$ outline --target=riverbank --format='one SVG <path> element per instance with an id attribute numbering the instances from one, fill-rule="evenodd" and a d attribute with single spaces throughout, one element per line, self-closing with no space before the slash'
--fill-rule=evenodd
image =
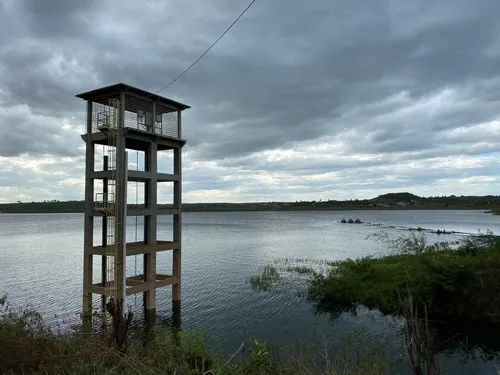
<path id="1" fill-rule="evenodd" d="M 366 340 L 360 335 L 354 335 L 347 340 L 345 346 L 334 354 L 330 353 L 325 356 L 324 352 L 306 344 L 295 345 L 293 350 L 287 349 L 273 349 L 264 341 L 260 342 L 253 339 L 245 339 L 231 355 L 222 355 L 209 348 L 206 332 L 196 330 L 185 332 L 179 331 L 163 326 L 158 326 L 148 333 L 138 330 L 133 330 L 129 333 L 127 345 L 120 349 L 116 345 L 110 330 L 102 327 L 102 322 L 106 320 L 104 316 L 93 315 L 93 333 L 83 329 L 81 324 L 74 325 L 73 331 L 65 334 L 56 334 L 45 326 L 40 316 L 35 310 L 28 308 L 15 310 L 7 306 L 5 300 L 0 300 L 0 373 L 13 375 L 22 374 L 130 374 L 140 375 L 187 374 L 193 375 L 288 374 L 311 375 L 315 374 L 342 375 L 372 374 L 377 375 L 388 374 L 391 367 L 387 359 L 383 342 L 376 339 Z"/>

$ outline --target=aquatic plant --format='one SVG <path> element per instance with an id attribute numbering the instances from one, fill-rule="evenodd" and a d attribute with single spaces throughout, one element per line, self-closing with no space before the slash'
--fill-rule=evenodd
<path id="1" fill-rule="evenodd" d="M 260 274 L 250 277 L 249 281 L 253 288 L 261 290 L 269 290 L 275 283 L 281 279 L 281 275 L 276 267 L 272 265 L 265 266 Z"/>

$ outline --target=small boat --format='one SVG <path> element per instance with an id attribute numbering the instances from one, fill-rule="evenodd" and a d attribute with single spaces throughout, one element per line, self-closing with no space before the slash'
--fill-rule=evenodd
<path id="1" fill-rule="evenodd" d="M 348 223 L 352 224 L 353 223 L 355 222 L 350 218 L 349 217 Z"/>
<path id="2" fill-rule="evenodd" d="M 354 220 L 354 223 L 359 224 L 363 223 L 359 218 L 356 218 L 355 222 Z"/>
<path id="3" fill-rule="evenodd" d="M 339 222 L 342 223 L 347 223 L 346 219 L 344 218 Z"/>

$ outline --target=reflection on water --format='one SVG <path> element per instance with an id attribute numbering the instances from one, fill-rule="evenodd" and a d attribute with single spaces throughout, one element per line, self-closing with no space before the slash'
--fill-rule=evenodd
<path id="1" fill-rule="evenodd" d="M 144 323 L 147 331 L 149 331 L 156 325 L 160 325 L 171 328 L 174 331 L 179 331 L 182 325 L 181 312 L 181 301 L 171 301 L 172 306 L 170 314 L 158 315 L 155 310 L 149 311 L 145 311 L 141 319 L 137 319 L 137 323 Z"/>
<path id="2" fill-rule="evenodd" d="M 248 335 L 269 340 L 273 345 L 286 345 L 298 340 L 319 342 L 326 336 L 332 349 L 339 345 L 343 336 L 356 329 L 365 328 L 373 334 L 380 333 L 393 338 L 390 350 L 395 359 L 402 350 L 398 329 L 400 324 L 397 319 L 385 317 L 377 312 L 359 306 L 354 313 L 345 312 L 333 320 L 326 314 L 315 314 L 314 307 L 293 288 L 282 292 L 256 292 L 246 283 L 249 277 L 259 272 L 259 268 L 279 259 L 308 258 L 318 260 L 335 260 L 388 252 L 384 244 L 371 242 L 365 239 L 367 235 L 378 232 L 380 228 L 361 225 L 348 225 L 337 222 L 343 217 L 358 217 L 365 222 L 473 233 L 490 229 L 499 233 L 500 217 L 475 211 L 371 211 L 367 212 L 265 212 L 185 213 L 183 221 L 183 265 L 182 308 L 180 312 L 172 307 L 170 287 L 157 290 L 157 323 L 174 325 L 181 321 L 183 328 L 200 327 L 219 339 L 230 352 L 239 347 L 241 336 Z M 2 214 L 0 218 L 0 294 L 8 293 L 10 302 L 17 305 L 30 303 L 40 311 L 48 322 L 55 323 L 55 315 L 66 317 L 76 316 L 81 310 L 81 295 L 83 232 L 83 214 L 30 214 L 16 215 Z M 464 326 L 452 328 L 450 334 L 469 332 L 467 354 L 476 356 L 466 364 L 463 373 L 494 373 L 496 358 L 484 349 L 469 350 L 473 342 L 488 343 L 487 339 L 472 335 L 480 329 Z M 462 373 L 461 361 L 464 357 L 460 349 L 449 344 L 449 350 L 442 354 L 443 365 L 453 373 Z M 172 261 L 170 252 L 161 252 L 158 257 L 158 272 L 169 273 Z M 128 241 L 135 240 L 136 233 L 142 233 L 142 221 L 128 218 Z M 127 275 L 142 271 L 142 257 L 127 257 Z M 167 217 L 159 219 L 159 239 L 169 239 L 172 223 Z M 139 319 L 142 315 L 142 296 L 137 295 L 126 298 Z M 430 234 L 429 241 L 454 239 L 453 235 L 440 236 Z M 94 265 L 95 282 L 99 279 L 101 266 L 98 260 Z M 97 295 L 93 305 L 98 308 L 100 303 Z M 398 229 L 384 229 L 392 233 Z M 482 361 L 481 354 L 486 357 L 487 362 Z"/>

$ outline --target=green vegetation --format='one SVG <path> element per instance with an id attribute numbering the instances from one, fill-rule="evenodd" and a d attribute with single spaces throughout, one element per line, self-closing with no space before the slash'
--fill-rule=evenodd
<path id="1" fill-rule="evenodd" d="M 258 289 L 263 290 L 269 290 L 271 286 L 276 284 L 276 282 L 280 280 L 281 276 L 277 268 L 271 265 L 269 265 L 264 267 L 261 274 L 250 277 L 250 281 L 251 285 Z"/>
<path id="2" fill-rule="evenodd" d="M 336 311 L 351 308 L 356 304 L 378 309 L 387 314 L 397 313 L 400 307 L 400 298 L 408 288 L 416 305 L 426 307 L 430 316 L 436 316 L 492 323 L 496 324 L 500 323 L 500 242 L 498 238 L 490 234 L 466 238 L 458 244 L 443 243 L 427 246 L 423 237 L 412 234 L 412 236 L 399 239 L 395 245 L 402 249 L 401 253 L 379 258 L 368 257 L 360 259 L 337 262 L 326 275 L 315 275 L 309 286 L 309 296 L 323 311 Z"/>
<path id="3" fill-rule="evenodd" d="M 125 350 L 118 350 L 110 331 L 101 325 L 106 321 L 104 316 L 93 314 L 92 331 L 83 329 L 82 325 L 75 325 L 73 331 L 63 334 L 55 334 L 45 326 L 39 314 L 31 308 L 14 309 L 7 304 L 5 299 L 0 299 L 0 374 L 136 374 L 147 374 L 232 375 L 301 374 L 305 375 L 322 374 L 334 375 L 389 374 L 391 368 L 388 362 L 383 338 L 376 336 L 367 337 L 362 331 L 346 336 L 342 348 L 333 356 L 326 350 L 319 353 L 315 347 L 310 345 L 295 345 L 293 349 L 272 349 L 267 342 L 245 339 L 233 354 L 222 356 L 208 349 L 206 332 L 195 330 L 188 332 L 177 331 L 166 327 L 157 327 L 147 335 L 138 329 L 130 331 Z"/>
<path id="4" fill-rule="evenodd" d="M 489 232 L 470 235 L 453 242 L 444 242 L 428 245 L 424 233 L 412 232 L 408 235 L 392 239 L 386 233 L 376 234 L 376 240 L 386 242 L 392 251 L 391 255 L 380 257 L 366 257 L 333 262 L 329 262 L 329 269 L 325 272 L 319 272 L 310 268 L 307 289 L 308 298 L 313 302 L 318 310 L 336 315 L 353 309 L 358 305 L 364 305 L 370 308 L 375 308 L 387 314 L 399 314 L 401 310 L 401 299 L 409 292 L 415 305 L 426 310 L 430 317 L 440 317 L 494 324 L 500 324 L 500 238 Z M 254 277 L 250 281 L 255 288 L 268 291 L 282 275 L 276 267 L 270 266 L 261 277 Z M 285 267 L 284 272 L 294 271 L 293 267 Z M 299 274 L 303 275 L 307 272 L 301 267 Z"/>
<path id="5" fill-rule="evenodd" d="M 374 256 L 338 261 L 325 261 L 315 262 L 309 259 L 279 260 L 265 268 L 262 275 L 252 277 L 249 281 L 254 289 L 267 291 L 287 286 L 293 290 L 302 284 L 304 291 L 298 293 L 314 303 L 315 311 L 328 314 L 334 319 L 346 312 L 356 313 L 358 307 L 362 305 L 402 319 L 403 342 L 414 374 L 439 374 L 440 370 L 436 355 L 447 350 L 463 350 L 467 352 L 480 348 L 496 355 L 500 349 L 494 334 L 500 330 L 500 238 L 490 231 L 462 237 L 460 240 L 428 244 L 424 231 L 411 231 L 407 234 L 392 238 L 383 232 L 368 237 L 386 243 L 390 251 L 386 256 Z"/>
<path id="6" fill-rule="evenodd" d="M 460 196 L 420 197 L 410 193 L 388 193 L 372 199 L 354 200 L 345 200 L 341 201 L 331 200 L 284 202 L 244 203 L 183 203 L 183 210 L 187 212 L 220 211 L 287 211 L 356 210 L 421 209 L 485 209 L 500 212 L 500 196 Z M 61 202 L 56 200 L 43 202 L 23 202 L 0 204 L 0 213 L 51 213 L 84 212 L 84 201 L 75 201 Z"/>

